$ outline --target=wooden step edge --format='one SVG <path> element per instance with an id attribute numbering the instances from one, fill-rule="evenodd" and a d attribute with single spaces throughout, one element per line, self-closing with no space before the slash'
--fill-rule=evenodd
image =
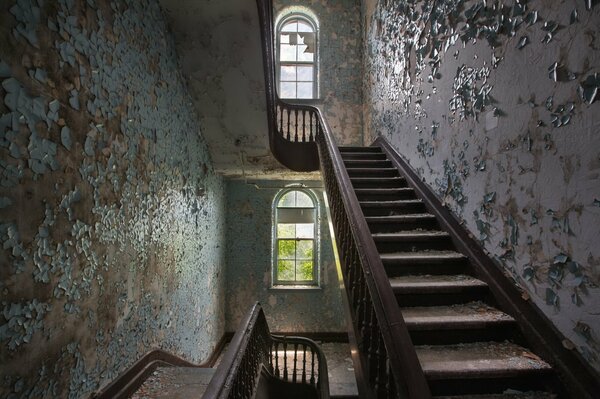
<path id="1" fill-rule="evenodd" d="M 437 294 L 460 293 L 468 291 L 484 291 L 488 289 L 488 285 L 482 281 L 477 279 L 453 280 L 447 278 L 450 277 L 455 277 L 450 275 L 437 275 L 433 276 L 427 275 L 418 275 L 416 276 L 402 276 L 390 278 L 390 284 L 395 294 Z"/>
<path id="2" fill-rule="evenodd" d="M 402 241 L 416 239 L 430 239 L 449 238 L 450 236 L 448 233 L 440 230 L 409 230 L 407 231 L 398 232 L 390 233 L 373 233 L 372 235 L 373 239 L 377 242 L 389 242 Z"/>
<path id="3" fill-rule="evenodd" d="M 413 262 L 424 261 L 442 261 L 465 260 L 468 258 L 460 253 L 453 251 L 418 251 L 416 252 L 396 252 L 380 254 L 381 260 L 389 260 Z"/>
<path id="4" fill-rule="evenodd" d="M 407 326 L 412 331 L 441 330 L 451 330 L 480 329 L 517 326 L 516 322 L 514 318 L 498 309 L 485 304 L 479 301 L 464 304 L 406 307 L 401 307 L 402 315 Z"/>

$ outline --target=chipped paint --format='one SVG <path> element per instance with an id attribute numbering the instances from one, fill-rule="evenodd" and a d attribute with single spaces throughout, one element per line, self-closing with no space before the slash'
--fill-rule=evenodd
<path id="1" fill-rule="evenodd" d="M 271 271 L 272 201 L 281 188 L 290 183 L 305 183 L 309 188 L 318 185 L 319 181 L 257 181 L 251 184 L 236 180 L 227 180 L 227 301 L 226 322 L 227 330 L 234 331 L 247 310 L 248 304 L 257 300 L 261 302 L 272 331 L 287 332 L 334 332 L 345 331 L 345 320 L 343 312 L 341 293 L 339 286 L 323 197 L 322 189 L 313 189 L 318 198 L 320 208 L 320 270 L 321 280 L 319 289 L 271 289 Z"/>
<path id="2" fill-rule="evenodd" d="M 600 68 L 600 7 L 593 2 L 522 0 L 453 0 L 403 2 L 364 0 L 365 134 L 369 143 L 377 134 L 388 138 L 448 207 L 454 211 L 484 247 L 556 326 L 593 367 L 600 371 L 600 319 L 597 310 L 600 305 L 600 248 L 594 244 L 599 233 L 600 215 L 596 202 L 600 194 L 600 136 L 596 134 L 600 124 L 597 98 Z M 432 123 L 439 123 L 436 136 L 424 134 Z"/>
<path id="3" fill-rule="evenodd" d="M 161 348 L 197 363 L 207 358 L 224 331 L 224 193 L 224 182 L 215 172 L 177 61 L 174 47 L 157 0 L 98 2 L 91 0 L 21 0 L 3 3 L 0 56 L 0 234 L 1 252 L 0 375 L 0 396 L 29 398 L 86 397 L 115 377 L 150 349 Z"/>

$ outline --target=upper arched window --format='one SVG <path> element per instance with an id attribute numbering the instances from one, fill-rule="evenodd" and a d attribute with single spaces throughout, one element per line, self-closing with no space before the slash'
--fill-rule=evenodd
<path id="1" fill-rule="evenodd" d="M 277 71 L 278 91 L 281 98 L 290 99 L 314 99 L 318 97 L 318 30 L 315 21 L 307 15 L 296 13 L 292 13 L 281 19 L 277 26 L 277 53 L 278 66 Z"/>
<path id="2" fill-rule="evenodd" d="M 318 227 L 317 203 L 314 194 L 307 190 L 293 188 L 283 190 L 274 198 L 273 243 L 273 285 L 318 285 L 318 269 L 317 265 L 318 255 L 317 235 Z"/>

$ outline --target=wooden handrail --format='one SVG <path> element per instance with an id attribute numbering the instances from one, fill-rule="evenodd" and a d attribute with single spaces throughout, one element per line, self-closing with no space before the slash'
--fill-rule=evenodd
<path id="1" fill-rule="evenodd" d="M 344 281 L 352 315 L 355 335 L 359 343 L 362 367 L 366 374 L 372 397 L 430 398 L 431 394 L 406 326 L 377 250 L 330 129 L 319 108 L 308 105 L 289 104 L 278 98 L 275 87 L 275 70 L 273 16 L 272 0 L 257 0 L 261 23 L 269 124 L 269 133 L 272 152 L 277 159 L 285 154 L 278 153 L 277 142 L 285 141 L 292 145 L 311 144 L 316 140 L 317 154 L 310 160 L 319 162 L 331 210 L 338 249 L 342 262 Z M 306 115 L 309 116 L 310 134 L 306 135 Z M 297 122 L 298 115 L 302 115 L 302 126 Z"/>
<path id="2" fill-rule="evenodd" d="M 249 311 L 232 340 L 203 397 L 207 399 L 236 399 L 253 397 L 257 388 L 259 376 L 265 374 L 272 378 L 288 383 L 306 385 L 314 387 L 320 399 L 329 398 L 329 387 L 325 357 L 321 350 L 312 340 L 300 337 L 278 336 L 272 336 L 269 331 L 268 325 L 263 311 L 258 301 Z"/>
<path id="3" fill-rule="evenodd" d="M 342 268 L 346 292 L 352 313 L 354 327 L 361 354 L 363 365 L 371 390 L 372 397 L 430 398 L 431 394 L 406 326 L 371 234 L 338 149 L 327 124 L 319 110 L 322 132 L 317 137 L 322 174 L 328 198 L 338 249 L 342 262 Z"/>

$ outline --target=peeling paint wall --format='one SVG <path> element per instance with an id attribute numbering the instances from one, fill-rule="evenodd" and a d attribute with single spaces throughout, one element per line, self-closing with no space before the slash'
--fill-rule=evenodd
<path id="1" fill-rule="evenodd" d="M 325 117 L 339 145 L 363 145 L 362 112 L 362 66 L 361 15 L 360 0 L 274 0 L 275 18 L 283 11 L 295 7 L 305 7 L 311 10 L 319 20 L 320 31 L 319 35 L 320 43 L 319 47 L 320 67 L 320 96 Z"/>
<path id="2" fill-rule="evenodd" d="M 308 187 L 315 186 L 316 180 L 307 182 L 262 180 L 251 184 L 236 180 L 228 180 L 226 183 L 227 191 L 227 285 L 226 326 L 228 331 L 235 331 L 244 315 L 255 301 L 260 301 L 264 309 L 271 331 L 286 332 L 337 332 L 346 330 L 341 293 L 339 286 L 322 189 L 312 189 L 319 201 L 319 223 L 321 254 L 320 270 L 321 276 L 321 288 L 315 290 L 271 289 L 272 201 L 277 194 L 286 184 L 297 183 L 306 183 Z"/>
<path id="3" fill-rule="evenodd" d="M 596 245 L 600 231 L 600 102 L 597 95 L 600 84 L 600 7 L 595 0 L 568 1 L 482 0 L 407 1 L 367 0 L 362 2 L 365 15 L 365 128 L 371 139 L 380 134 L 388 138 L 446 204 L 464 221 L 466 226 L 523 290 L 523 296 L 534 302 L 565 336 L 564 346 L 577 349 L 596 370 L 600 370 L 600 247 Z"/>
<path id="4" fill-rule="evenodd" d="M 108 382 L 152 348 L 161 348 L 198 363 L 207 357 L 224 331 L 224 245 L 224 182 L 213 171 L 204 140 L 198 133 L 198 122 L 178 65 L 174 48 L 157 1 L 23 0 L 2 2 L 0 6 L 0 192 L 0 293 L 2 311 L 0 317 L 0 396 L 27 398 L 84 397 Z"/>

